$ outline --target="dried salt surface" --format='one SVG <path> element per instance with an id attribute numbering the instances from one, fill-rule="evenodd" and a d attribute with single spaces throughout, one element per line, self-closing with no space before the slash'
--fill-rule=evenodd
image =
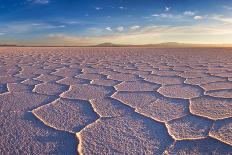
<path id="1" fill-rule="evenodd" d="M 108 70 L 109 69 L 101 68 L 83 68 L 82 71 L 84 73 L 100 73 Z"/>
<path id="2" fill-rule="evenodd" d="M 197 71 L 195 70 L 191 70 L 193 71 L 187 71 L 183 73 L 180 73 L 178 76 L 185 78 L 195 78 L 208 76 L 209 75 L 203 72 L 203 74 L 201 70 Z"/>
<path id="3" fill-rule="evenodd" d="M 120 83 L 120 82 L 116 80 L 104 79 L 95 79 L 97 80 L 92 80 L 91 83 L 92 84 L 106 86 L 114 86 Z"/>
<path id="4" fill-rule="evenodd" d="M 230 119 L 225 119 L 223 120 L 219 120 L 215 122 L 212 128 L 212 129 L 209 134 L 210 136 L 223 142 L 230 145 L 231 147 L 232 145 L 232 120 Z"/>
<path id="5" fill-rule="evenodd" d="M 199 117 L 192 115 L 188 115 L 174 120 L 172 120 L 167 123 L 167 127 L 169 131 L 169 133 L 174 139 L 179 140 L 190 139 L 188 140 L 195 139 L 199 139 L 206 138 L 208 135 L 209 131 L 212 126 L 213 122 L 209 120 Z"/>
<path id="6" fill-rule="evenodd" d="M 7 84 L 0 84 L 0 94 L 8 92 Z"/>
<path id="7" fill-rule="evenodd" d="M 59 84 L 57 83 L 44 83 L 36 85 L 34 89 L 33 90 L 34 92 L 42 94 L 51 95 L 58 95 L 62 93 L 67 90 L 68 90 L 68 86 Z"/>
<path id="8" fill-rule="evenodd" d="M 213 74 L 213 75 L 221 77 L 232 78 L 232 72 L 225 72 L 221 73 Z"/>
<path id="9" fill-rule="evenodd" d="M 216 68 L 209 68 L 207 72 L 208 73 L 213 75 L 214 74 L 219 74 L 224 73 L 229 69 L 225 68 L 222 67 L 220 68 L 215 67 Z"/>
<path id="10" fill-rule="evenodd" d="M 117 92 L 113 94 L 112 97 L 122 102 L 123 103 L 128 105 L 134 108 L 138 108 L 141 107 L 141 108 L 147 105 L 152 102 L 157 100 L 159 98 L 159 94 L 158 94 L 154 92 Z"/>
<path id="11" fill-rule="evenodd" d="M 62 68 L 56 69 L 57 71 L 51 73 L 54 75 L 60 76 L 63 77 L 71 77 L 81 74 L 81 69 L 69 68 L 66 67 Z"/>
<path id="12" fill-rule="evenodd" d="M 182 85 L 177 85 L 161 86 L 158 90 L 158 92 L 163 95 L 167 97 L 174 98 L 189 99 L 194 98 L 200 96 L 202 91 L 200 87 L 189 85 L 184 84 Z"/>
<path id="13" fill-rule="evenodd" d="M 180 84 L 184 83 L 184 79 L 180 77 L 163 76 L 152 75 L 144 75 L 141 77 L 145 78 L 143 79 L 149 82 L 160 84 L 165 85 Z"/>
<path id="14" fill-rule="evenodd" d="M 171 70 L 172 71 L 168 71 L 156 70 L 157 71 L 152 71 L 152 74 L 160 76 L 176 76 L 180 74 L 182 72 Z"/>
<path id="15" fill-rule="evenodd" d="M 75 137 L 71 134 L 60 131 L 55 130 L 47 126 L 42 123 L 30 113 L 24 111 L 16 112 L 8 110 L 0 113 L 0 128 L 1 126 L 0 135 L 0 154 L 68 154 L 72 155 L 76 154 L 76 147 L 77 143 Z M 28 103 L 37 103 L 38 105 L 38 100 L 31 100 L 34 98 L 30 98 L 30 100 L 26 99 L 27 100 L 26 104 L 22 104 L 21 106 L 26 106 L 31 105 Z M 6 104 L 8 102 L 12 102 L 11 100 L 7 100 L 7 102 L 3 102 Z M 15 110 L 20 110 L 18 106 Z M 16 102 L 16 99 L 15 104 L 19 104 L 20 102 Z M 20 101 L 20 96 L 18 99 Z"/>
<path id="16" fill-rule="evenodd" d="M 63 132 L 54 130 L 44 125 L 30 113 L 27 111 L 43 105 L 50 101 L 49 97 L 45 95 L 34 94 L 30 93 L 8 93 L 0 95 L 0 102 L 1 100 L 0 109 L 1 109 L 0 116 L 0 128 L 1 126 L 0 135 L 0 153 L 3 154 L 67 154 L 75 154 L 76 150 L 76 144 L 74 136 Z"/>
<path id="17" fill-rule="evenodd" d="M 225 78 L 210 76 L 206 77 L 202 77 L 194 78 L 190 78 L 186 79 L 185 83 L 188 84 L 197 85 L 201 85 L 210 83 L 215 82 L 215 83 L 220 82 L 226 81 L 226 80 Z"/>
<path id="18" fill-rule="evenodd" d="M 8 76 L 0 76 L 0 84 L 13 83 L 18 83 L 23 81 L 24 79 L 18 77 Z"/>
<path id="19" fill-rule="evenodd" d="M 232 64 L 232 58 L 231 49 L 163 49 L 141 48 L 43 48 L 29 47 L 25 48 L 13 47 L 0 48 L 0 136 L 0 154 L 135 154 L 232 154 L 231 147 L 231 115 L 230 111 L 231 93 L 231 88 L 224 86 L 223 82 L 229 83 Z M 201 85 L 211 85 L 211 83 L 218 83 L 220 89 L 203 92 Z M 158 92 L 162 88 L 169 96 Z M 161 84 L 161 88 L 156 90 Z"/>
<path id="20" fill-rule="evenodd" d="M 115 86 L 115 89 L 118 91 L 153 91 L 157 90 L 160 86 L 160 85 L 144 81 L 140 80 L 141 81 L 129 81 L 123 82 Z"/>
<path id="21" fill-rule="evenodd" d="M 228 155 L 232 153 L 232 147 L 228 146 L 221 142 L 211 138 L 204 138 L 206 139 L 194 140 L 184 140 L 175 142 L 175 143 L 162 154 L 167 155 L 201 155 L 210 154 L 219 155 L 223 154 L 224 155 Z"/>
<path id="22" fill-rule="evenodd" d="M 65 92 L 62 94 L 61 95 L 63 98 L 74 99 L 89 100 L 93 99 L 102 98 L 108 95 L 109 96 L 111 94 L 112 90 L 110 87 L 100 86 L 90 84 L 88 85 L 83 85 L 80 84 L 76 85 L 72 85 L 69 90 Z"/>
<path id="23" fill-rule="evenodd" d="M 184 100 L 180 100 L 163 98 L 160 98 L 142 107 L 138 107 L 136 110 L 140 113 L 157 121 L 161 122 L 165 122 L 182 117 L 190 113 L 189 112 L 188 108 L 189 104 L 188 102 Z"/>
<path id="24" fill-rule="evenodd" d="M 231 99 L 232 97 L 232 89 L 228 90 L 223 90 L 209 91 L 204 94 L 206 95 L 214 97 L 225 98 Z"/>
<path id="25" fill-rule="evenodd" d="M 107 77 L 100 74 L 94 73 L 85 73 L 83 74 L 77 75 L 76 78 L 84 79 L 91 80 L 96 80 L 105 78 Z"/>
<path id="26" fill-rule="evenodd" d="M 40 81 L 45 82 L 55 82 L 62 79 L 63 78 L 55 75 L 43 74 L 38 77 L 33 79 Z"/>
<path id="27" fill-rule="evenodd" d="M 232 82 L 224 81 L 226 82 L 215 82 L 202 85 L 201 86 L 205 91 L 216 90 L 231 89 L 232 89 Z"/>
<path id="28" fill-rule="evenodd" d="M 69 85 L 84 84 L 90 83 L 90 80 L 81 79 L 74 77 L 66 77 L 58 81 L 55 82 L 62 84 Z"/>
<path id="29" fill-rule="evenodd" d="M 100 119 L 96 122 L 87 128 L 83 129 L 77 136 L 80 140 L 80 144 L 78 147 L 78 151 L 82 154 L 152 154 L 161 154 L 173 141 L 169 135 L 167 134 L 165 126 L 159 123 L 153 121 L 148 118 L 142 116 L 137 114 L 129 115 L 121 117 L 108 118 L 104 118 Z"/>
<path id="30" fill-rule="evenodd" d="M 27 79 L 25 80 L 20 83 L 33 86 L 43 83 L 43 82 L 37 80 L 31 79 Z"/>
<path id="31" fill-rule="evenodd" d="M 98 116 L 93 110 L 90 103 L 83 101 L 72 100 L 64 99 L 59 99 L 47 105 L 46 105 L 33 110 L 32 113 L 37 117 L 45 124 L 53 128 L 60 130 L 67 131 L 73 133 L 80 131 L 81 129 L 95 121 L 98 117 Z"/>
<path id="32" fill-rule="evenodd" d="M 10 93 L 5 93 L 0 95 L 0 102 L 1 100 L 0 109 L 2 111 L 17 111 L 28 110 L 32 110 L 32 109 L 40 106 L 43 105 L 43 102 L 48 101 L 49 101 L 50 98 L 46 95 L 35 94 L 28 92 L 8 92 Z"/>
<path id="33" fill-rule="evenodd" d="M 118 74 L 114 74 L 108 75 L 108 79 L 116 80 L 121 81 L 133 81 L 140 80 L 140 77 L 139 79 L 138 75 L 131 74 L 125 73 L 120 73 Z"/>
<path id="34" fill-rule="evenodd" d="M 8 83 L 7 86 L 9 92 L 32 92 L 33 88 L 33 86 L 20 83 Z"/>
<path id="35" fill-rule="evenodd" d="M 190 113 L 189 112 L 188 108 L 189 104 L 186 100 L 176 99 L 170 99 L 163 97 L 156 93 L 152 92 L 118 92 L 112 95 L 112 97 L 128 105 L 136 110 L 136 112 L 137 112 L 153 119 L 160 122 L 166 122 L 170 120 L 178 118 L 186 115 Z"/>
<path id="36" fill-rule="evenodd" d="M 108 97 L 104 98 L 102 98 L 91 100 L 91 103 L 96 113 L 100 115 L 102 117 L 116 117 L 121 116 L 135 112 L 134 111 L 134 110 L 128 106 L 127 106 L 123 103 L 115 99 Z"/>
<path id="37" fill-rule="evenodd" d="M 217 98 L 209 97 L 198 97 L 200 98 L 195 98 L 190 100 L 190 109 L 191 113 L 214 120 L 223 119 L 232 117 L 232 100 L 230 99 Z"/>

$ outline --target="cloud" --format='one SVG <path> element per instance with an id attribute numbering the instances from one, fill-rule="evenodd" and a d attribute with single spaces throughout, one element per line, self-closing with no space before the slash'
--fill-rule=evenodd
<path id="1" fill-rule="evenodd" d="M 50 3 L 50 1 L 48 0 L 26 0 L 29 2 L 36 4 L 43 4 L 44 5 Z"/>
<path id="2" fill-rule="evenodd" d="M 232 10 L 232 6 L 223 6 L 222 8 L 226 9 L 230 11 Z"/>
<path id="3" fill-rule="evenodd" d="M 100 7 L 95 7 L 94 6 L 95 10 L 100 11 L 98 10 L 102 10 L 102 8 Z"/>
<path id="4" fill-rule="evenodd" d="M 115 29 L 119 32 L 123 32 L 124 31 L 124 27 L 122 26 L 120 26 Z"/>
<path id="5" fill-rule="evenodd" d="M 112 29 L 113 28 L 109 27 L 104 28 L 109 31 L 112 31 Z"/>
<path id="6" fill-rule="evenodd" d="M 182 13 L 184 14 L 182 15 L 189 16 L 194 16 L 196 13 L 192 11 L 186 11 Z"/>
<path id="7" fill-rule="evenodd" d="M 226 17 L 222 15 L 215 15 L 211 17 L 211 19 L 221 22 L 225 23 L 232 24 L 232 18 L 230 17 Z"/>
<path id="8" fill-rule="evenodd" d="M 205 17 L 201 16 L 194 16 L 193 19 L 197 20 L 201 20 Z"/>
<path id="9" fill-rule="evenodd" d="M 173 18 L 174 16 L 172 14 L 168 13 L 169 14 L 163 13 L 159 14 L 153 14 L 152 17 L 156 17 L 165 18 Z"/>
<path id="10" fill-rule="evenodd" d="M 5 35 L 5 33 L 0 32 L 0 35 Z"/>
<path id="11" fill-rule="evenodd" d="M 135 31 L 133 30 L 137 30 L 141 27 L 137 25 L 133 25 L 135 26 L 131 26 L 130 29 L 130 30 Z"/>
<path id="12" fill-rule="evenodd" d="M 179 14 L 164 13 L 160 13 L 162 14 L 153 14 L 149 17 L 144 17 L 150 19 L 152 17 L 160 18 L 167 19 L 179 19 L 183 18 L 183 15 Z"/>
<path id="13" fill-rule="evenodd" d="M 70 25 L 75 24 L 80 24 L 82 22 L 78 21 L 67 21 L 64 23 L 68 24 L 72 24 Z"/>
<path id="14" fill-rule="evenodd" d="M 120 6 L 119 9 L 121 10 L 125 10 L 126 8 L 127 7 Z"/>
<path id="15" fill-rule="evenodd" d="M 13 23 L 8 23 L 3 25 L 0 27 L 0 31 L 6 33 L 23 33 L 39 31 L 43 30 L 56 29 L 64 28 L 67 26 L 65 25 L 55 25 L 47 23 L 28 23 L 18 22 L 20 23 L 16 22 L 11 22 Z"/>
<path id="16" fill-rule="evenodd" d="M 165 10 L 166 12 L 170 11 L 171 7 L 167 7 L 166 5 Z"/>

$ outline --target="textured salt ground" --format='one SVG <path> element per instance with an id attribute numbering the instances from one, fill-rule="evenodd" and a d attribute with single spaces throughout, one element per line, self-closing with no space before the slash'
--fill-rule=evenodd
<path id="1" fill-rule="evenodd" d="M 217 77 L 211 76 L 207 76 L 209 77 L 202 77 L 194 78 L 186 79 L 185 83 L 187 84 L 198 85 L 205 85 L 211 83 L 215 82 L 214 83 L 226 81 L 226 78 Z"/>
<path id="2" fill-rule="evenodd" d="M 128 114 L 133 113 L 134 109 L 133 109 L 130 107 L 117 100 L 110 97 L 106 97 L 108 98 L 103 98 L 95 99 L 91 100 L 91 103 L 93 108 L 96 113 L 102 117 L 115 117 L 122 116 Z"/>
<path id="3" fill-rule="evenodd" d="M 177 140 L 192 139 L 199 139 L 206 138 L 212 126 L 213 123 L 214 122 L 203 118 L 191 115 L 187 115 L 177 119 L 169 121 L 167 124 L 167 129 L 168 127 L 169 132 L 173 137 L 173 138 Z"/>
<path id="4" fill-rule="evenodd" d="M 201 86 L 205 91 L 218 90 L 232 89 L 232 82 L 224 81 L 226 82 L 215 82 L 202 85 Z"/>
<path id="5" fill-rule="evenodd" d="M 231 99 L 232 97 L 232 89 L 228 89 L 230 90 L 221 90 L 209 91 L 205 92 L 205 96 L 206 95 L 214 97 L 225 98 Z"/>
<path id="6" fill-rule="evenodd" d="M 0 142 L 0 153 L 3 154 L 67 154 L 74 154 L 76 150 L 75 141 L 75 137 L 70 134 L 55 130 L 46 126 L 36 119 L 29 111 L 44 104 L 52 100 L 48 96 L 28 93 L 8 93 L 0 95 L 1 107 L 0 117 L 1 121 L 0 126 L 1 127 L 0 134 L 1 141 Z"/>
<path id="7" fill-rule="evenodd" d="M 116 90 L 119 91 L 153 91 L 157 90 L 160 86 L 161 85 L 154 84 L 144 81 L 132 81 L 126 82 L 128 81 L 124 82 L 123 82 L 115 86 Z"/>
<path id="8" fill-rule="evenodd" d="M 90 80 L 81 79 L 74 77 L 66 77 L 62 79 L 55 82 L 62 84 L 67 85 L 85 84 L 90 83 Z"/>
<path id="9" fill-rule="evenodd" d="M 175 85 L 163 86 L 158 89 L 158 92 L 163 95 L 167 97 L 174 98 L 189 99 L 194 98 L 200 96 L 202 91 L 200 87 L 189 85 L 184 84 L 182 85 Z"/>
<path id="10" fill-rule="evenodd" d="M 106 86 L 114 86 L 122 82 L 119 82 L 121 81 L 106 79 L 98 79 L 100 80 L 96 79 L 98 80 L 92 80 L 90 83 L 92 84 Z"/>
<path id="11" fill-rule="evenodd" d="M 190 101 L 190 109 L 193 114 L 208 118 L 214 120 L 216 120 L 228 118 L 232 117 L 232 101 L 231 99 L 227 99 L 208 97 L 198 97 L 200 98 L 195 98 L 191 100 Z"/>
<path id="12" fill-rule="evenodd" d="M 34 87 L 31 85 L 24 84 L 20 83 L 8 83 L 7 86 L 9 92 L 32 92 L 32 91 Z"/>
<path id="13" fill-rule="evenodd" d="M 225 143 L 230 144 L 228 145 L 232 145 L 232 140 L 231 142 L 232 136 L 232 123 L 231 119 L 226 119 L 224 120 L 220 120 L 215 122 L 213 126 L 211 131 L 210 132 L 210 136 L 214 137 L 215 138 L 219 139 Z"/>
<path id="14" fill-rule="evenodd" d="M 231 49 L 163 49 L 141 48 L 32 48 L 0 48 L 0 139 L 0 154 L 182 154 L 232 154 L 231 107 L 232 95 L 230 86 L 232 67 L 232 56 Z"/>
<path id="15" fill-rule="evenodd" d="M 62 79 L 63 78 L 55 75 L 51 75 L 47 74 L 48 75 L 44 74 L 42 74 L 38 77 L 33 79 L 44 82 L 54 82 Z"/>
<path id="16" fill-rule="evenodd" d="M 162 84 L 163 85 L 167 85 L 180 84 L 184 83 L 184 79 L 183 79 L 179 77 L 165 76 L 149 75 L 144 75 L 140 77 L 144 78 L 147 82 L 148 81 L 154 83 Z"/>
<path id="17" fill-rule="evenodd" d="M 33 110 L 32 112 L 40 119 L 48 125 L 56 129 L 71 132 L 69 133 L 74 133 L 79 131 L 84 127 L 89 124 L 90 124 L 95 121 L 98 117 L 91 107 L 90 103 L 82 101 L 74 100 L 63 99 L 59 99 L 47 105 L 46 105 Z"/>
<path id="18" fill-rule="evenodd" d="M 172 142 L 172 140 L 167 133 L 164 125 L 160 124 L 149 119 L 136 114 L 130 115 L 121 117 L 100 119 L 89 127 L 81 131 L 78 135 L 80 139 L 79 151 L 85 154 L 115 154 L 113 153 L 120 154 L 161 154 Z"/>
<path id="19" fill-rule="evenodd" d="M 32 90 L 35 92 L 40 94 L 53 95 L 58 95 L 62 93 L 67 90 L 68 90 L 69 87 L 66 85 L 64 85 L 56 83 L 44 83 L 36 85 L 34 89 Z"/>
<path id="20" fill-rule="evenodd" d="M 112 91 L 113 91 L 111 87 L 100 86 L 96 85 L 88 84 L 90 85 L 82 85 L 78 84 L 80 85 L 74 85 L 70 86 L 70 89 L 62 94 L 61 95 L 62 97 L 70 99 L 74 99 L 89 100 L 98 98 L 102 98 L 110 95 Z"/>

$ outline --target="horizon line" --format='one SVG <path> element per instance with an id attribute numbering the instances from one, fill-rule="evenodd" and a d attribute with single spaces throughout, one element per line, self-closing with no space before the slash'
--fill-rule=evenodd
<path id="1" fill-rule="evenodd" d="M 224 43 L 219 44 L 211 43 L 213 44 L 205 43 L 188 43 L 170 42 L 163 42 L 163 43 L 145 44 L 120 44 L 108 43 L 104 43 L 93 45 L 32 45 L 14 44 L 0 44 L 0 47 L 154 47 L 152 48 L 159 47 L 173 47 L 171 48 L 177 47 L 175 48 L 182 47 L 229 47 L 227 48 L 232 47 L 232 44 Z"/>

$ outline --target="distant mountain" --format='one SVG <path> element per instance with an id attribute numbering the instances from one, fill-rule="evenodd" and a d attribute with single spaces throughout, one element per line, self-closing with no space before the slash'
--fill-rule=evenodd
<path id="1" fill-rule="evenodd" d="M 0 48 L 2 46 L 16 46 L 18 45 L 14 45 L 4 44 L 0 44 Z"/>
<path id="2" fill-rule="evenodd" d="M 79 45 L 73 46 L 39 46 L 28 45 L 30 46 L 24 45 L 4 44 L 0 44 L 0 47 L 143 47 L 160 48 L 189 48 L 206 47 L 204 48 L 211 47 L 228 47 L 232 47 L 232 44 L 198 44 L 184 43 L 172 42 L 168 42 L 153 44 L 136 45 L 128 44 L 116 44 L 108 42 L 107 42 L 96 45 L 88 46 L 77 46 Z"/>
<path id="3" fill-rule="evenodd" d="M 146 47 L 167 48 L 179 48 L 183 47 L 181 48 L 188 47 L 232 47 L 232 45 L 230 44 L 194 44 L 186 43 L 170 42 L 164 42 L 166 43 L 150 44 L 138 45 L 122 44 L 105 43 L 100 44 L 93 46 L 96 47 Z"/>
<path id="4" fill-rule="evenodd" d="M 127 46 L 125 45 L 115 44 L 111 43 L 100 43 L 102 44 L 94 45 L 96 47 L 114 47 Z"/>

